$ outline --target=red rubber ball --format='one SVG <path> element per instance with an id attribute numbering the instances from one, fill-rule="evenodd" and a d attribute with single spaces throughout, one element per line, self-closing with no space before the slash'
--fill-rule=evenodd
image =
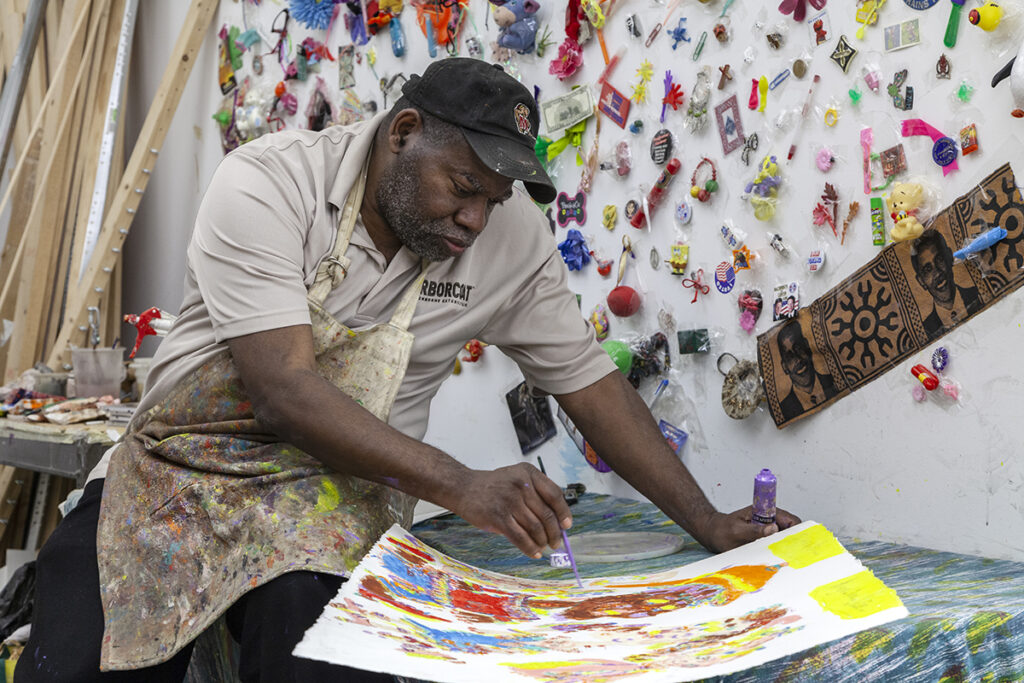
<path id="1" fill-rule="evenodd" d="M 621 317 L 627 317 L 636 313 L 639 309 L 641 305 L 641 297 L 633 288 L 626 286 L 616 286 L 609 294 L 607 298 L 607 304 L 612 313 Z"/>

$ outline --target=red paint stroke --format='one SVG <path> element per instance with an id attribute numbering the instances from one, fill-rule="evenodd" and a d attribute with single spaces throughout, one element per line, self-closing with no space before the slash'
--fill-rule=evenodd
<path id="1" fill-rule="evenodd" d="M 433 562 L 434 558 L 427 553 L 415 547 L 394 538 L 388 538 L 389 541 L 400 548 L 399 555 L 408 561 L 414 564 L 419 565 L 430 562 Z"/>
<path id="2" fill-rule="evenodd" d="M 626 584 L 608 587 L 632 588 L 638 586 L 666 588 L 626 594 L 595 596 L 580 600 L 528 599 L 525 605 L 529 608 L 550 609 L 561 609 L 564 617 L 575 620 L 587 620 L 605 617 L 624 618 L 643 618 L 683 608 L 706 604 L 720 606 L 729 604 L 744 594 L 759 590 L 779 571 L 780 565 L 746 565 L 733 567 L 690 579 L 644 584 Z"/>

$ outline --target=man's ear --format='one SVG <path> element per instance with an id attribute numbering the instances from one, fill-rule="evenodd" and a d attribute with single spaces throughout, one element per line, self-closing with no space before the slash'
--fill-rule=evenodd
<path id="1" fill-rule="evenodd" d="M 423 122 L 421 115 L 416 109 L 408 108 L 399 112 L 393 117 L 388 130 L 388 147 L 392 153 L 398 153 L 414 138 L 422 132 Z"/>

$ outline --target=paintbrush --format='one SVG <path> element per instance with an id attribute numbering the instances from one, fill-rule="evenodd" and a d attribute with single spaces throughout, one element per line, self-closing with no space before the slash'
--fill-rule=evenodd
<path id="1" fill-rule="evenodd" d="M 565 529 L 561 529 L 562 538 L 566 553 L 569 558 L 572 570 L 579 588 L 583 588 L 576 563 L 572 552 L 567 533 L 566 533 Z M 542 460 L 539 455 L 537 458 L 538 466 L 542 473 L 546 475 L 546 471 Z"/>

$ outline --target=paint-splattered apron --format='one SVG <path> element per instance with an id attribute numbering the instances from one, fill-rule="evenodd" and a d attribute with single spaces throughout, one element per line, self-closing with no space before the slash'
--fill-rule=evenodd
<path id="1" fill-rule="evenodd" d="M 181 384 L 162 402 L 134 420 L 111 461 L 104 489 L 98 536 L 100 581 L 105 624 L 101 664 L 104 669 L 137 668 L 163 662 L 196 637 L 244 593 L 289 571 L 308 570 L 347 576 L 373 544 L 394 523 L 410 526 L 415 499 L 394 489 L 351 476 L 340 475 L 292 445 L 281 442 L 257 422 L 230 354 L 226 350 Z M 329 292 L 343 281 L 349 262 L 345 256 L 365 187 L 365 173 L 345 201 L 333 252 L 319 267 L 308 297 L 319 373 L 380 419 L 386 422 L 407 367 L 414 338 L 409 328 L 424 273 L 405 292 L 390 322 L 355 332 L 336 321 L 321 305 Z"/>

